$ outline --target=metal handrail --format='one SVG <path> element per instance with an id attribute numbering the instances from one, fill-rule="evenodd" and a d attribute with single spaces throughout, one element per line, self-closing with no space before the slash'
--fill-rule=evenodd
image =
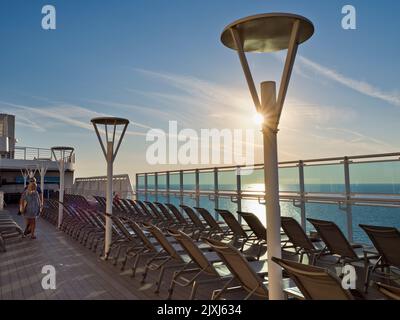
<path id="1" fill-rule="evenodd" d="M 299 191 L 280 191 L 280 200 L 287 202 L 293 202 L 296 207 L 300 208 L 301 214 L 301 222 L 304 229 L 306 225 L 306 203 L 336 204 L 346 215 L 348 239 L 352 240 L 352 206 L 363 206 L 400 207 L 400 194 L 393 193 L 359 192 L 352 191 L 350 171 L 353 165 L 368 163 L 400 162 L 400 152 L 390 153 L 349 156 L 279 162 L 280 169 L 291 168 L 298 168 L 298 179 L 296 183 Z M 229 171 L 236 171 L 243 168 L 254 169 L 263 169 L 263 164 L 255 164 L 251 166 L 242 165 L 183 169 L 177 170 L 142 173 L 136 173 L 136 195 L 144 195 L 147 200 L 149 195 L 154 195 L 156 199 L 159 195 L 180 197 L 182 204 L 185 196 L 196 197 L 196 204 L 203 195 L 216 202 L 214 207 L 218 207 L 218 198 L 229 198 L 241 208 L 241 200 L 247 199 L 258 200 L 259 204 L 264 204 L 265 194 L 264 190 L 247 190 L 242 188 L 243 184 L 240 176 L 236 176 L 236 183 L 232 180 L 232 190 L 219 190 L 218 173 Z M 307 191 L 307 185 L 305 181 L 305 168 L 328 165 L 340 165 L 343 169 L 343 181 L 339 181 L 344 190 L 340 192 L 315 192 Z M 214 173 L 213 190 L 202 190 L 199 180 L 201 173 Z M 185 189 L 182 176 L 188 172 L 196 177 L 195 186 Z M 179 181 L 174 190 L 170 189 L 170 175 L 179 176 Z M 161 176 L 165 176 L 167 181 L 164 188 L 160 188 L 156 182 Z M 155 184 L 151 183 L 151 190 L 148 183 L 150 176 Z M 210 179 L 210 187 L 212 182 Z"/>
<path id="2" fill-rule="evenodd" d="M 346 158 L 350 160 L 379 158 L 392 157 L 399 157 L 398 159 L 394 159 L 390 161 L 400 160 L 400 153 L 398 152 L 393 153 L 372 154 L 366 155 L 347 156 L 339 157 L 331 157 L 315 159 L 300 160 L 296 160 L 279 162 L 279 165 L 298 164 L 301 160 L 305 165 L 308 163 L 312 163 L 334 161 L 342 161 Z M 143 175 L 164 174 L 168 173 L 177 174 L 182 171 L 184 172 L 190 172 L 194 173 L 195 170 L 206 171 L 211 171 L 215 169 L 222 170 L 242 168 L 249 168 L 247 169 L 263 167 L 263 163 L 259 163 L 250 166 L 248 165 L 236 165 L 213 167 L 196 168 L 184 169 L 175 169 L 167 171 L 141 172 L 135 174 L 138 175 Z M 356 162 L 359 163 L 365 163 L 363 162 Z M 372 161 L 366 161 L 367 163 Z M 378 162 L 377 160 L 372 162 Z"/>
<path id="3" fill-rule="evenodd" d="M 46 148 L 34 147 L 24 146 L 26 147 L 19 146 L 15 146 L 11 152 L 7 153 L 6 156 L 7 159 L 24 160 L 41 160 L 56 161 L 51 151 L 51 149 Z M 67 162 L 74 163 L 74 158 L 70 158 Z"/>

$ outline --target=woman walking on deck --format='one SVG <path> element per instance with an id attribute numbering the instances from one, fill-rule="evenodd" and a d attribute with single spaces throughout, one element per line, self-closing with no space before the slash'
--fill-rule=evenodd
<path id="1" fill-rule="evenodd" d="M 40 213 L 41 209 L 41 205 L 42 205 L 39 193 L 37 190 L 37 185 L 35 181 L 31 180 L 27 188 L 23 193 L 21 197 L 22 214 L 26 220 L 26 228 L 24 234 L 25 235 L 31 234 L 31 239 L 36 239 L 35 232 L 36 220 Z"/>

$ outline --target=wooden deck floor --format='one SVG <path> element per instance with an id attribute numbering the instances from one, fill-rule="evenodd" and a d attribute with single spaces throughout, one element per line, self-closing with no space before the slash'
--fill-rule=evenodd
<path id="1" fill-rule="evenodd" d="M 42 299 L 65 300 L 103 299 L 134 300 L 153 299 L 151 300 L 165 299 L 167 295 L 167 289 L 173 270 L 168 270 L 159 294 L 154 294 L 155 272 L 150 272 L 144 285 L 140 283 L 142 267 L 138 267 L 138 274 L 137 278 L 131 278 L 130 268 L 122 272 L 110 262 L 101 260 L 98 256 L 65 234 L 43 219 L 38 219 L 37 239 L 33 240 L 29 238 L 20 239 L 7 242 L 7 252 L 0 254 L 0 300 Z M 42 268 L 47 265 L 55 266 L 56 273 L 56 290 L 44 290 L 41 285 L 43 277 Z M 212 290 L 222 286 L 220 284 L 212 288 L 208 285 L 204 287 L 200 286 L 197 296 L 198 299 L 210 299 Z M 174 299 L 188 299 L 190 289 L 177 287 L 174 294 Z M 23 227 L 24 223 L 23 218 L 12 213 L 13 218 Z M 374 290 L 370 290 L 369 299 L 382 298 Z M 231 299 L 242 299 L 244 294 L 234 294 Z M 358 287 L 363 287 L 360 274 Z M 10 209 L 11 212 L 16 212 L 16 209 Z"/>
<path id="2" fill-rule="evenodd" d="M 157 300 L 166 298 L 169 281 L 165 281 L 159 294 L 154 293 L 156 274 L 150 271 L 145 284 L 140 283 L 142 267 L 137 268 L 137 278 L 132 278 L 130 268 L 123 272 L 109 261 L 103 261 L 95 254 L 56 228 L 45 220 L 39 218 L 37 228 L 37 240 L 28 238 L 7 241 L 7 252 L 0 254 L 0 300 L 43 299 L 63 300 L 104 299 L 148 299 Z M 44 276 L 41 269 L 46 265 L 51 265 L 55 267 L 56 273 L 56 290 L 44 290 L 41 283 Z M 189 289 L 177 288 L 174 294 L 174 299 L 187 299 L 189 295 Z M 203 291 L 201 287 L 196 296 L 200 299 L 210 299 L 212 288 L 208 285 Z M 13 219 L 22 227 L 24 227 L 24 220 L 19 216 L 12 214 Z M 166 272 L 166 279 L 171 279 L 172 270 Z M 9 212 L 16 212 L 16 209 L 10 209 Z"/>
<path id="3" fill-rule="evenodd" d="M 7 253 L 0 253 L 0 299 L 122 299 L 139 299 L 132 287 L 122 277 L 118 277 L 114 269 L 109 263 L 102 261 L 86 249 L 73 241 L 44 220 L 39 220 L 36 241 L 29 238 L 17 240 L 7 244 Z M 43 277 L 42 268 L 46 265 L 51 265 L 55 267 L 56 273 L 56 290 L 43 290 L 41 283 Z M 22 226 L 24 221 L 18 216 L 12 217 Z"/>

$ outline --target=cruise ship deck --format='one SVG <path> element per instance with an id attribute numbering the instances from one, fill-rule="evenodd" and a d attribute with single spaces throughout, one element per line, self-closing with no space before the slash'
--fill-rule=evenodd
<path id="1" fill-rule="evenodd" d="M 130 268 L 123 272 L 109 261 L 104 261 L 100 257 L 70 238 L 44 219 L 38 221 L 37 239 L 33 240 L 28 237 L 14 239 L 7 242 L 7 252 L 1 253 L 0 266 L 0 300 L 152 300 L 165 299 L 167 290 L 163 287 L 159 295 L 154 293 L 154 285 L 156 278 L 150 273 L 144 286 L 140 282 L 140 274 L 135 279 L 131 278 Z M 48 264 L 56 268 L 56 290 L 44 290 L 42 286 L 42 280 L 45 275 L 41 269 Z M 15 214 L 19 208 L 11 206 L 8 210 L 17 223 L 22 227 L 24 223 L 23 218 Z M 198 299 L 209 299 L 211 286 L 204 290 L 199 290 Z M 174 299 L 187 299 L 189 290 L 177 290 Z M 138 269 L 138 273 L 142 272 L 142 267 Z"/>
<path id="2" fill-rule="evenodd" d="M 143 266 L 139 266 L 136 277 L 132 279 L 130 267 L 121 272 L 119 267 L 114 266 L 111 260 L 106 261 L 71 238 L 44 219 L 38 219 L 37 239 L 33 240 L 28 237 L 23 238 L 19 237 L 7 242 L 7 252 L 1 253 L 0 270 L 0 300 L 157 300 L 166 298 L 170 279 L 174 270 L 167 271 L 165 284 L 161 288 L 159 295 L 154 293 L 154 285 L 157 280 L 155 274 L 150 273 L 145 284 L 140 283 Z M 56 289 L 43 290 L 42 281 L 46 274 L 41 269 L 48 265 L 56 267 Z M 196 298 L 202 300 L 209 300 L 213 290 L 220 288 L 217 283 L 200 287 Z M 187 300 L 190 292 L 188 288 L 178 287 L 175 291 L 173 300 Z M 335 259 L 325 257 L 317 262 L 318 266 L 334 269 Z M 373 300 L 384 299 L 382 295 L 372 286 L 364 298 Z M 356 269 L 358 277 L 357 287 L 362 292 L 363 284 L 363 266 L 360 262 Z M 17 207 L 12 207 L 7 209 L 17 223 L 22 227 L 24 223 L 22 216 L 16 215 Z M 246 294 L 240 291 L 229 293 L 226 299 L 241 300 Z M 287 259 L 298 259 L 293 254 L 292 250 L 283 251 L 283 256 Z"/>
<path id="3" fill-rule="evenodd" d="M 18 239 L 7 245 L 7 252 L 1 255 L 0 268 L 0 300 L 10 299 L 14 300 L 35 299 L 71 299 L 75 300 L 90 299 L 140 299 L 146 298 L 146 294 L 140 290 L 136 290 L 133 282 L 129 281 L 123 276 L 119 277 L 116 269 L 111 265 L 103 261 L 83 248 L 45 221 L 39 220 L 37 233 L 38 241 L 32 240 L 28 237 L 23 239 Z M 56 267 L 56 290 L 43 290 L 42 284 L 42 268 L 47 265 L 52 265 Z M 22 226 L 24 222 L 21 216 L 14 215 L 17 222 Z M 8 210 L 16 213 L 17 207 Z"/>
<path id="4" fill-rule="evenodd" d="M 177 306 L 201 304 L 225 317 L 241 313 L 226 308 L 251 304 L 263 306 L 262 311 L 246 306 L 258 315 L 246 319 L 259 319 L 270 312 L 265 304 L 278 305 L 283 316 L 287 311 L 316 316 L 332 313 L 346 315 L 333 305 L 321 314 L 301 312 L 281 302 L 309 304 L 306 300 L 400 300 L 400 143 L 398 138 L 400 98 L 398 84 L 398 21 L 391 16 L 400 10 L 400 2 L 339 4 L 326 0 L 323 5 L 305 1 L 291 5 L 289 1 L 191 1 L 134 1 L 73 3 L 58 1 L 45 5 L 36 2 L 8 1 L 3 12 L 1 33 L 4 44 L 0 57 L 3 63 L 0 89 L 0 301 L 9 306 L 20 300 L 69 301 L 73 300 L 126 301 L 133 317 L 162 304 L 160 315 L 182 316 Z M 103 304 L 97 311 L 111 311 Z M 380 308 L 380 320 L 387 309 Z"/>

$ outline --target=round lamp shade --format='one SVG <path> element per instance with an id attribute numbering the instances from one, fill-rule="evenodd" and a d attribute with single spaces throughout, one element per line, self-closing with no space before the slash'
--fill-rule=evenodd
<path id="1" fill-rule="evenodd" d="M 224 45 L 232 49 L 237 50 L 234 39 L 233 38 L 230 29 L 234 27 L 238 31 L 244 52 L 273 52 L 283 50 L 288 48 L 292 31 L 293 25 L 296 20 L 300 20 L 300 25 L 298 39 L 299 44 L 304 42 L 310 38 L 314 32 L 314 27 L 311 21 L 299 15 L 283 13 L 268 13 L 255 15 L 240 19 L 228 25 L 223 31 L 221 36 L 221 40 Z"/>
<path id="2" fill-rule="evenodd" d="M 54 146 L 56 147 L 52 147 L 51 150 L 58 151 L 68 151 L 73 152 L 74 150 L 74 148 L 73 147 L 59 146 Z"/>
<path id="3" fill-rule="evenodd" d="M 123 118 L 111 117 L 100 117 L 91 119 L 92 124 L 112 125 L 122 125 L 129 124 L 129 120 Z"/>

